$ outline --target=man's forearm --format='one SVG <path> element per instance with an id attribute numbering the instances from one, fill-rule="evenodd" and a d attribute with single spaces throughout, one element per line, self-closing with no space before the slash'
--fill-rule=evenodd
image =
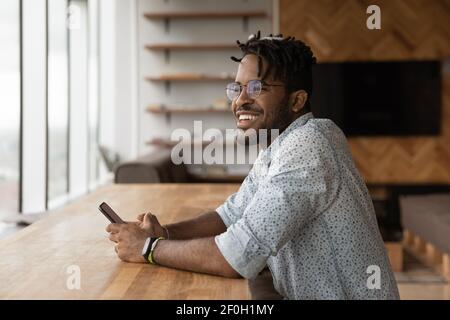
<path id="1" fill-rule="evenodd" d="M 198 238 L 212 237 L 220 234 L 226 231 L 226 227 L 222 220 L 216 211 L 211 211 L 203 214 L 195 218 L 188 220 L 176 223 L 165 225 L 169 232 L 169 238 L 172 240 L 184 240 Z"/>
<path id="2" fill-rule="evenodd" d="M 240 276 L 228 263 L 223 256 L 217 246 L 212 236 L 207 238 L 203 238 L 188 240 L 163 240 L 158 243 L 153 254 L 153 258 L 156 263 L 160 265 L 177 269 L 210 274 L 233 278 L 239 278 Z"/>

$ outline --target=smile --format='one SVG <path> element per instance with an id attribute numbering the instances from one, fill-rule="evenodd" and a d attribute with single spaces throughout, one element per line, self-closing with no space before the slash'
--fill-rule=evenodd
<path id="1" fill-rule="evenodd" d="M 262 114 L 259 113 L 237 112 L 236 114 L 236 118 L 238 119 L 237 123 L 237 127 L 243 129 L 249 128 L 254 121 Z"/>
<path id="2" fill-rule="evenodd" d="M 259 116 L 246 114 L 242 114 L 239 116 L 239 120 L 254 120 Z"/>

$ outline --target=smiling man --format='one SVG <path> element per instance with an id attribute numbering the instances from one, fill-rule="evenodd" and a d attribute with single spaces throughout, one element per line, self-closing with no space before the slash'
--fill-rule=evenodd
<path id="1" fill-rule="evenodd" d="M 280 134 L 259 156 L 239 190 L 214 211 L 205 213 L 194 219 L 161 226 L 156 217 L 149 213 L 139 215 L 137 223 L 112 224 L 107 227 L 111 240 L 115 242 L 119 258 L 131 262 L 149 262 L 168 267 L 229 277 L 242 277 L 254 280 L 267 266 L 273 279 L 274 290 L 285 299 L 398 299 L 397 287 L 379 231 L 369 193 L 354 164 L 344 134 L 331 120 L 314 118 L 309 101 L 312 93 L 312 66 L 316 61 L 309 47 L 291 37 L 272 36 L 261 38 L 259 32 L 244 43 L 238 43 L 244 57 L 231 59 L 239 63 L 236 81 L 227 86 L 227 95 L 231 100 L 238 127 L 247 132 L 263 129 L 278 129 Z"/>

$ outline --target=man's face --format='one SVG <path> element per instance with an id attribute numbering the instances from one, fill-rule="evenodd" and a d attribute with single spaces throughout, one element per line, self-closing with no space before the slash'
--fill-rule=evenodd
<path id="1" fill-rule="evenodd" d="M 260 95 L 254 99 L 248 96 L 246 91 L 246 87 L 242 87 L 241 95 L 232 101 L 232 110 L 237 122 L 237 127 L 245 131 L 251 128 L 257 131 L 260 129 L 276 129 L 283 130 L 295 119 L 288 108 L 288 98 L 285 93 L 285 86 L 264 86 Z M 258 75 L 258 59 L 256 55 L 248 54 L 242 60 L 239 65 L 236 80 L 239 84 L 247 85 L 250 80 L 261 79 Z M 264 82 L 269 84 L 284 85 L 279 81 L 275 81 L 269 76 Z M 267 66 L 263 60 L 263 71 Z"/>

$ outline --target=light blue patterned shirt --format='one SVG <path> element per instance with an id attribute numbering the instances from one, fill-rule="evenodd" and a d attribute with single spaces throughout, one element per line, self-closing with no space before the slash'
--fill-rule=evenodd
<path id="1" fill-rule="evenodd" d="M 272 274 L 275 288 L 285 299 L 399 299 L 398 290 L 378 227 L 372 202 L 367 189 L 352 159 L 344 134 L 331 120 L 314 118 L 312 113 L 307 113 L 294 121 L 285 131 L 276 138 L 268 148 L 261 152 L 238 192 L 232 195 L 216 210 L 227 227 L 227 231 L 215 238 L 217 246 L 230 265 L 245 278 L 254 279 L 267 264 Z"/>

